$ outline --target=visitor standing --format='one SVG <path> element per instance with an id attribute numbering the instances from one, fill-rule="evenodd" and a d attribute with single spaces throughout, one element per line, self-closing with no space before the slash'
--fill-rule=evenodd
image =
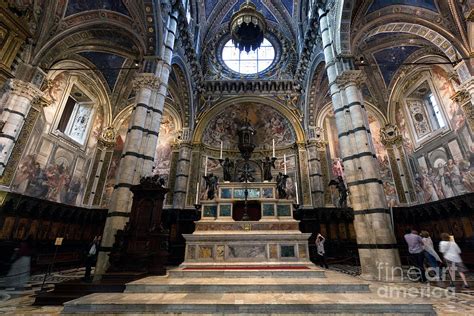
<path id="1" fill-rule="evenodd" d="M 30 276 L 30 272 L 32 249 L 32 238 L 28 235 L 27 239 L 23 240 L 20 244 L 18 248 L 16 248 L 12 258 L 12 264 L 6 277 L 5 278 L 5 287 L 13 287 L 20 290 L 23 289 L 29 280 Z"/>
<path id="2" fill-rule="evenodd" d="M 94 240 L 93 241 L 90 245 L 88 252 L 86 256 L 85 265 L 85 272 L 84 281 L 88 282 L 92 282 L 91 271 L 92 267 L 95 263 L 97 259 L 98 252 L 100 244 L 101 236 L 95 236 Z"/>
<path id="3" fill-rule="evenodd" d="M 319 258 L 320 266 L 323 267 L 328 268 L 328 266 L 325 259 L 325 246 L 324 248 L 325 239 L 319 232 L 316 238 L 315 243 L 317 247 L 317 253 Z"/>
<path id="4" fill-rule="evenodd" d="M 408 249 L 411 258 L 413 262 L 420 272 L 420 282 L 426 282 L 427 280 L 425 273 L 424 264 L 424 246 L 421 235 L 420 237 L 416 230 L 407 229 L 404 238 L 408 245 Z"/>
<path id="5" fill-rule="evenodd" d="M 464 284 L 464 288 L 469 288 L 466 278 L 464 273 L 468 271 L 468 270 L 463 263 L 460 256 L 461 250 L 457 244 L 454 240 L 454 236 L 450 236 L 450 235 L 446 233 L 442 233 L 441 238 L 442 240 L 439 245 L 439 250 L 443 255 L 447 265 L 452 281 L 454 281 L 455 277 L 455 271 L 459 271 L 458 272 Z"/>

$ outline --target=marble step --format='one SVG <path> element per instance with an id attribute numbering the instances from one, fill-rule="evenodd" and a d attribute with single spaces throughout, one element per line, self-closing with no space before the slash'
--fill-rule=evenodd
<path id="1" fill-rule="evenodd" d="M 354 292 L 369 292 L 369 284 L 362 283 L 356 280 L 333 281 L 319 278 L 302 278 L 298 279 L 290 278 L 276 278 L 272 279 L 268 278 L 218 278 L 214 277 L 209 279 L 197 278 L 184 278 L 162 277 L 152 276 L 132 282 L 127 284 L 125 292 L 130 293 L 252 293 L 267 293 L 278 292 L 282 293 L 305 292 L 339 293 Z"/>
<path id="2" fill-rule="evenodd" d="M 422 303 L 413 298 L 393 299 L 382 298 L 372 293 L 247 293 L 243 294 L 237 293 L 117 293 L 108 294 L 96 293 L 68 302 L 64 304 L 63 314 L 76 314 L 102 315 L 119 313 L 121 315 L 151 314 L 156 315 L 174 314 L 203 315 L 282 315 L 286 314 L 299 315 L 368 315 L 372 314 L 381 315 L 436 315 L 431 305 Z"/>
<path id="3" fill-rule="evenodd" d="M 317 269 L 297 270 L 287 270 L 283 269 L 267 270 L 235 270 L 229 269 L 227 270 L 223 269 L 215 270 L 209 269 L 205 270 L 195 269 L 186 270 L 180 269 L 175 269 L 167 271 L 170 277 L 200 278 L 250 278 L 254 277 L 265 278 L 325 278 L 325 271 Z"/>

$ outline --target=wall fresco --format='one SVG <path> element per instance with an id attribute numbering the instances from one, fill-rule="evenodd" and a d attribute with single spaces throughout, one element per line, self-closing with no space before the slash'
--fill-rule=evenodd
<path id="1" fill-rule="evenodd" d="M 236 149 L 238 144 L 238 138 L 237 133 L 238 129 L 243 123 L 247 116 L 251 124 L 256 130 L 256 140 L 257 148 L 265 148 L 270 149 L 272 145 L 272 140 L 275 139 L 275 143 L 277 147 L 292 145 L 295 141 L 295 137 L 293 129 L 289 121 L 274 109 L 272 107 L 258 104 L 241 104 L 230 106 L 213 118 L 208 124 L 204 132 L 202 142 L 207 145 L 217 148 L 219 148 L 222 140 L 224 148 Z"/>
<path id="2" fill-rule="evenodd" d="M 396 120 L 403 139 L 403 146 L 406 152 L 413 162 L 411 166 L 415 181 L 415 189 L 419 203 L 425 203 L 468 193 L 474 191 L 474 167 L 472 163 L 474 154 L 471 134 L 466 123 L 466 117 L 460 106 L 450 98 L 456 92 L 447 72 L 443 68 L 436 66 L 431 71 L 430 81 L 435 89 L 434 93 L 448 123 L 450 129 L 455 132 L 455 139 L 440 140 L 437 130 L 430 132 L 427 137 L 426 144 L 438 144 L 437 148 L 429 150 L 424 149 L 423 147 L 416 149 L 410 131 L 409 121 L 411 118 L 406 115 L 401 106 L 396 109 Z"/>

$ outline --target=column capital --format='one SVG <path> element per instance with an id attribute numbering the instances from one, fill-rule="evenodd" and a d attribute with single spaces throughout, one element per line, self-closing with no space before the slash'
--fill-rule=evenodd
<path id="1" fill-rule="evenodd" d="M 320 127 L 310 127 L 308 130 L 308 134 L 309 138 L 307 142 L 307 147 L 314 146 L 319 150 L 325 150 L 328 143 L 329 142 L 325 141 L 324 134 L 324 128 Z"/>
<path id="2" fill-rule="evenodd" d="M 138 73 L 133 80 L 132 84 L 134 89 L 138 90 L 142 88 L 147 88 L 151 90 L 156 90 L 160 87 L 161 83 L 161 80 L 155 74 L 151 73 Z"/>
<path id="3" fill-rule="evenodd" d="M 360 70 L 346 70 L 336 77 L 336 83 L 339 87 L 340 89 L 344 89 L 349 86 L 352 85 L 358 86 L 358 87 L 363 84 L 366 80 L 366 75 Z"/>
<path id="4" fill-rule="evenodd" d="M 463 104 L 470 101 L 470 95 L 468 91 L 463 89 L 458 91 L 452 96 L 450 97 L 453 101 L 462 105 Z"/>
<path id="5" fill-rule="evenodd" d="M 381 141 L 384 146 L 389 146 L 398 145 L 402 143 L 403 142 L 402 135 L 400 134 L 397 126 L 392 124 L 387 124 L 382 128 L 380 129 Z"/>
<path id="6" fill-rule="evenodd" d="M 116 139 L 116 135 L 117 137 L 115 130 L 112 126 L 108 126 L 103 130 L 101 135 L 98 141 L 100 145 L 106 148 L 107 149 L 112 149 L 115 147 Z"/>
<path id="7" fill-rule="evenodd" d="M 11 91 L 11 93 L 15 94 L 19 96 L 25 97 L 30 100 L 30 102 L 42 96 L 43 92 L 34 85 L 34 84 L 17 79 L 9 79 L 7 84 L 9 87 Z"/>

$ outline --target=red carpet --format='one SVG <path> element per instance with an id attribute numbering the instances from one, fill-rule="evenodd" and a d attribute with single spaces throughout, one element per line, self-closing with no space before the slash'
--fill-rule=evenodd
<path id="1" fill-rule="evenodd" d="M 183 268 L 183 270 L 305 270 L 310 269 L 309 267 L 305 266 L 234 266 L 236 267 L 228 266 L 204 266 L 202 267 L 191 267 Z"/>

